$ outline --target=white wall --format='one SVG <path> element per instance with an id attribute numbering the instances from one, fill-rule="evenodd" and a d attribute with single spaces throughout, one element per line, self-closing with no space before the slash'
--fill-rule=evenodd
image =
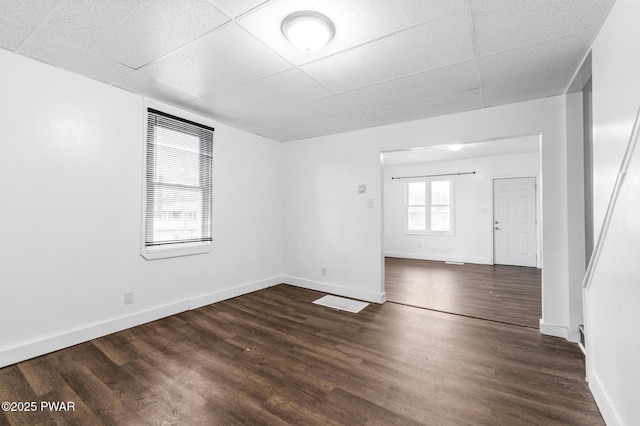
<path id="1" fill-rule="evenodd" d="M 583 310 L 582 284 L 586 268 L 585 252 L 586 248 L 585 231 L 584 142 L 583 111 L 583 103 L 582 92 L 566 95 L 567 103 L 567 172 L 568 218 L 568 256 L 570 303 L 572 307 L 570 314 L 570 328 L 574 330 L 584 323 Z"/>
<path id="2" fill-rule="evenodd" d="M 393 257 L 486 264 L 493 264 L 493 179 L 516 177 L 535 177 L 539 183 L 539 152 L 521 154 L 495 156 L 448 161 L 396 166 L 384 168 L 384 232 L 385 255 Z M 392 176 L 412 176 L 466 172 L 475 171 L 473 175 L 454 176 L 454 192 L 455 236 L 410 235 L 405 233 L 405 180 L 392 180 Z M 536 247 L 540 247 L 539 236 Z M 538 249 L 538 261 L 541 255 Z M 539 201 L 539 193 L 535 197 Z M 539 205 L 536 201 L 537 212 Z"/>
<path id="3" fill-rule="evenodd" d="M 640 160 L 636 151 L 614 214 L 608 238 L 603 246 L 599 263 L 595 267 L 590 287 L 585 294 L 585 310 L 587 338 L 587 362 L 589 383 L 607 424 L 640 425 L 640 407 L 637 402 L 640 395 L 640 367 L 637 361 L 640 350 L 640 334 L 637 330 L 638 310 L 640 299 L 640 263 L 637 258 L 640 251 L 639 197 L 640 185 Z M 640 1 L 617 1 L 594 43 L 592 51 L 593 71 L 594 183 L 595 231 L 600 230 L 623 155 L 630 137 L 634 119 L 640 105 L 640 25 Z"/>
<path id="4" fill-rule="evenodd" d="M 140 257 L 143 163 L 143 98 L 0 49 L 0 94 L 0 177 L 2 240 L 0 247 L 0 325 L 0 366 L 68 346 L 97 336 L 280 282 L 282 273 L 282 144 L 208 121 L 216 128 L 214 162 L 214 247 L 212 253 L 171 259 L 148 261 Z M 134 304 L 124 306 L 124 292 L 134 292 Z"/>
<path id="5" fill-rule="evenodd" d="M 570 328 L 570 304 L 569 300 L 566 120 L 566 97 L 560 96 L 534 101 L 391 125 L 289 143 L 284 144 L 284 211 L 285 217 L 284 252 L 284 270 L 287 282 L 310 286 L 341 294 L 359 294 L 364 300 L 384 300 L 383 290 L 382 185 L 380 155 L 382 151 L 437 145 L 457 141 L 472 141 L 526 135 L 541 134 L 542 196 L 543 244 L 543 319 L 540 327 L 544 333 L 576 339 L 577 331 Z M 357 184 L 368 184 L 367 195 L 357 194 Z M 327 266 L 328 277 L 320 277 L 320 266 Z M 367 209 L 367 198 L 373 198 L 376 208 Z"/>

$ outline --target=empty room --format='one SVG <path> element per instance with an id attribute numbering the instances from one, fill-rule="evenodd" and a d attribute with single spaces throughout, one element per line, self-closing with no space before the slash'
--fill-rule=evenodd
<path id="1" fill-rule="evenodd" d="M 0 162 L 2 243 L 0 250 L 0 424 L 230 424 L 639 425 L 640 335 L 634 331 L 636 306 L 640 301 L 640 215 L 636 214 L 640 184 L 639 122 L 640 94 L 640 0 L 576 0 L 322 0 L 0 0 Z"/>

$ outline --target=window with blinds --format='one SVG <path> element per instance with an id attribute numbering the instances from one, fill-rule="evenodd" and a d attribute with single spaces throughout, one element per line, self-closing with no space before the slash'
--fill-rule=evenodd
<path id="1" fill-rule="evenodd" d="M 144 243 L 147 251 L 169 250 L 173 248 L 180 249 L 203 245 L 210 245 L 212 238 L 212 186 L 213 128 L 180 118 L 149 108 L 147 117 L 146 163 L 146 226 Z"/>

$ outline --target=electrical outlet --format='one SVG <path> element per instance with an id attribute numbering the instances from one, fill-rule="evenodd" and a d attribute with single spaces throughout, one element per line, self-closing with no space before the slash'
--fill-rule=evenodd
<path id="1" fill-rule="evenodd" d="M 133 302 L 133 292 L 128 292 L 124 294 L 124 303 L 125 305 L 132 304 Z"/>
<path id="2" fill-rule="evenodd" d="M 417 248 L 422 248 L 422 244 L 421 243 L 417 243 Z"/>
<path id="3" fill-rule="evenodd" d="M 325 267 L 321 267 L 320 271 L 320 275 L 323 277 L 326 277 L 327 275 L 327 268 Z"/>

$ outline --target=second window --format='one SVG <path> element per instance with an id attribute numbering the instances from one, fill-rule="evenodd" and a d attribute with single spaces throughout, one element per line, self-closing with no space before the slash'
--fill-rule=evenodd
<path id="1" fill-rule="evenodd" d="M 413 234 L 422 234 L 453 235 L 454 225 L 454 216 L 453 207 L 454 202 L 453 189 L 453 179 L 431 179 L 416 181 L 410 181 L 406 183 L 406 233 Z"/>

